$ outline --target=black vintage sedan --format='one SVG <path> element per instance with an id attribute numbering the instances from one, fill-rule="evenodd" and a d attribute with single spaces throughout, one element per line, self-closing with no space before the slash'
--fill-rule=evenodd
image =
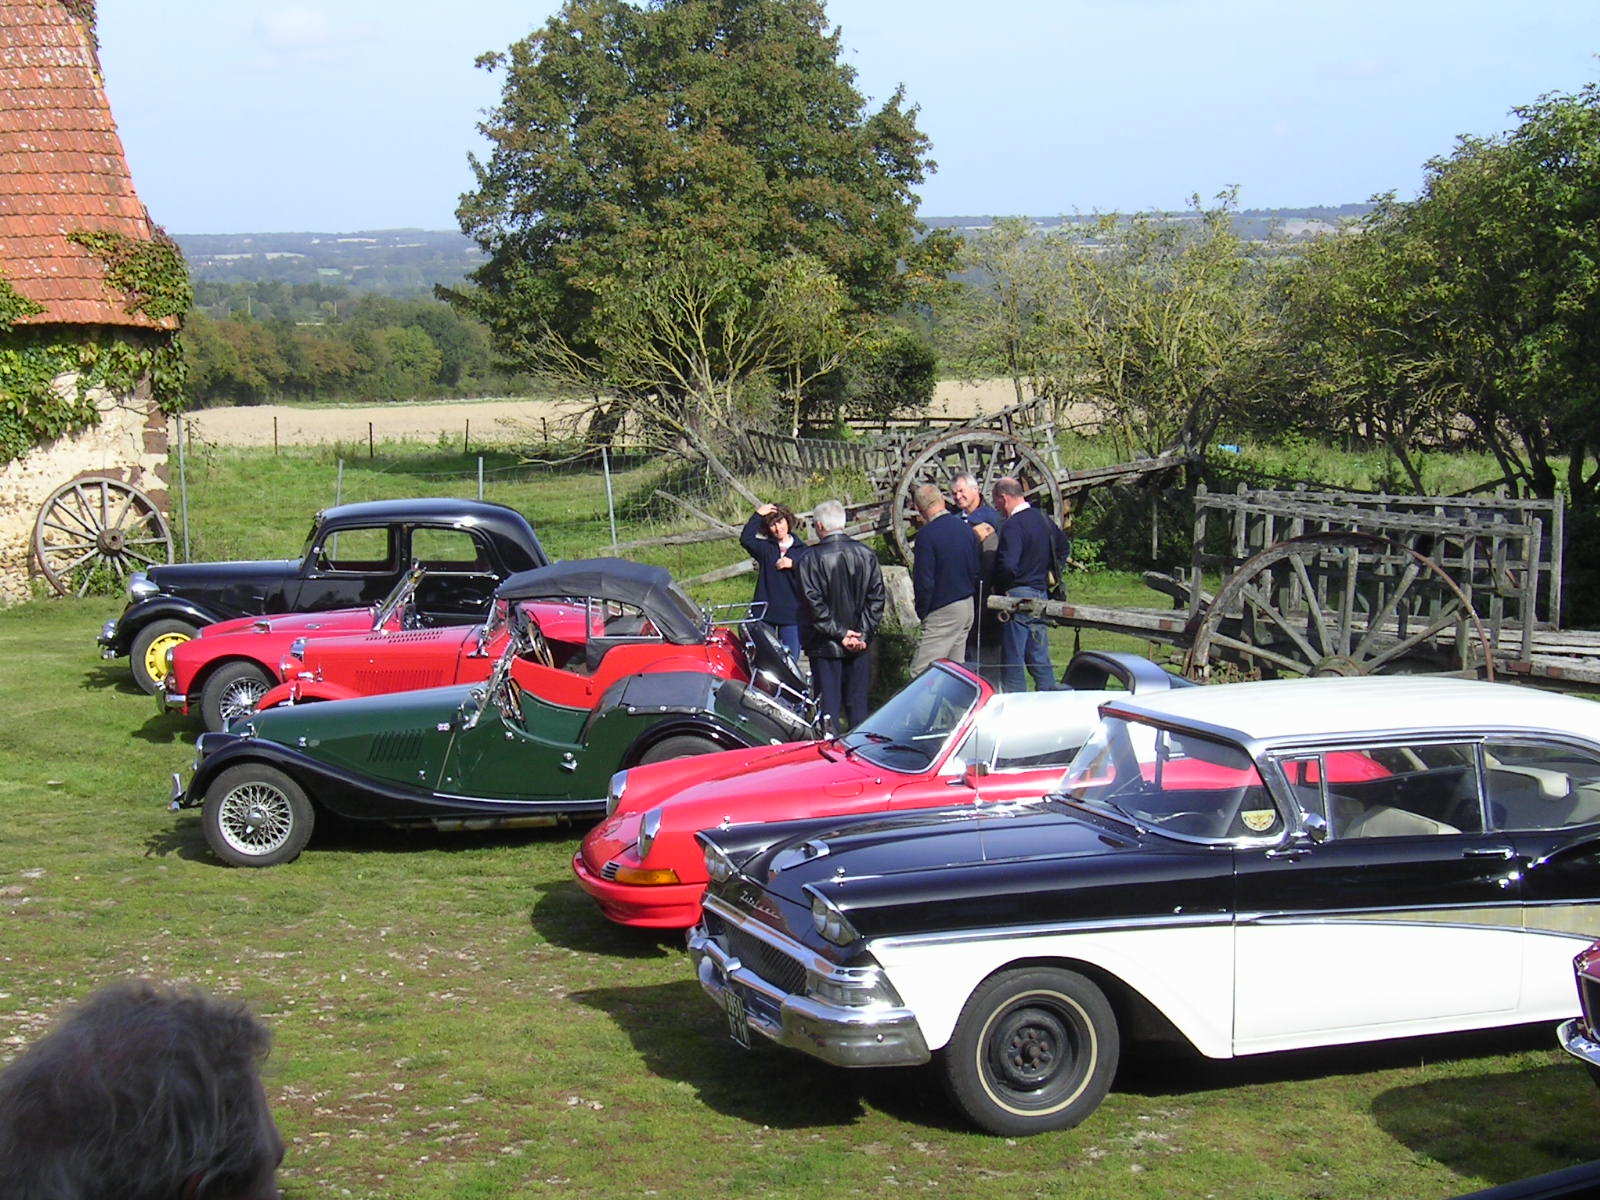
<path id="1" fill-rule="evenodd" d="M 549 560 L 523 514 L 505 506 L 469 500 L 437 498 L 355 503 L 318 512 L 299 559 L 160 565 L 131 576 L 128 605 L 120 616 L 106 623 L 98 639 L 103 658 L 130 656 L 133 678 L 146 693 L 158 692 L 165 676 L 167 651 L 194 636 L 205 625 L 238 617 L 363 607 L 381 602 L 413 562 L 428 570 L 413 602 L 435 625 L 483 621 L 495 587 L 511 574 L 547 565 Z"/>
<path id="2" fill-rule="evenodd" d="M 1110 1087 L 1124 1038 L 1156 1030 L 1214 1058 L 1558 1019 L 1575 1013 L 1570 957 L 1600 930 L 1600 704 L 1523 688 L 1458 680 L 1389 677 L 1253 683 L 1136 696 L 1103 704 L 1101 728 L 1070 766 L 1058 792 L 1037 802 L 964 806 L 929 815 L 711 830 L 701 834 L 711 883 L 689 944 L 701 984 L 723 1009 L 731 1036 L 747 1043 L 752 1031 L 840 1066 L 910 1065 L 934 1059 L 956 1105 L 981 1128 L 1017 1135 L 1072 1126 L 1092 1112 Z"/>

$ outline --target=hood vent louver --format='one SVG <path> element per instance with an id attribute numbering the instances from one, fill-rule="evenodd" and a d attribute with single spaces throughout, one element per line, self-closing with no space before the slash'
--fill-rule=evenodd
<path id="1" fill-rule="evenodd" d="M 374 763 L 382 763 L 411 760 L 420 754 L 423 742 L 423 733 L 418 730 L 384 732 L 375 736 L 370 745 L 368 761 Z"/>

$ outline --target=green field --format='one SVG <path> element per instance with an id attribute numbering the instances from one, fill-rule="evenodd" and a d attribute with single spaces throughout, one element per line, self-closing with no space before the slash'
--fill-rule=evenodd
<path id="1" fill-rule="evenodd" d="M 844 1073 L 778 1050 L 738 1051 L 689 974 L 680 941 L 609 926 L 570 878 L 573 832 L 502 835 L 341 834 L 315 838 L 299 862 L 262 872 L 225 868 L 207 854 L 196 814 L 166 811 L 169 773 L 187 769 L 194 729 L 134 690 L 124 661 L 101 663 L 92 637 L 120 601 L 37 601 L 0 613 L 5 705 L 0 710 L 0 1058 L 40 1033 L 63 1005 L 126 973 L 191 982 L 250 1001 L 276 1033 L 268 1089 L 288 1143 L 284 1194 L 299 1197 L 707 1196 L 1178 1197 L 1443 1197 L 1600 1156 L 1593 1084 L 1555 1048 L 1549 1026 L 1218 1063 L 1145 1051 L 1127 1059 L 1105 1107 L 1078 1130 L 1017 1142 L 968 1132 L 925 1071 Z M 219 454 L 189 464 L 196 556 L 293 554 L 315 509 L 334 500 L 334 455 Z M 607 544 L 603 485 L 596 474 L 493 475 L 488 497 L 523 507 L 555 556 L 590 554 Z M 396 451 L 346 464 L 343 498 L 476 492 L 459 456 Z M 1077 597 L 1112 604 L 1141 598 L 1133 576 L 1093 575 L 1073 580 Z M 665 551 L 655 560 L 686 575 L 735 560 L 736 546 Z M 617 480 L 629 513 L 655 483 L 638 467 Z M 747 599 L 749 576 L 705 598 Z M 639 536 L 648 526 L 628 519 L 620 536 Z M 824 494 L 819 480 L 799 500 Z"/>

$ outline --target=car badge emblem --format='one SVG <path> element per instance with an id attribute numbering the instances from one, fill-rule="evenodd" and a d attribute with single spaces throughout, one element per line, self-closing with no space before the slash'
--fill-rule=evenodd
<path id="1" fill-rule="evenodd" d="M 1256 810 L 1246 810 L 1241 813 L 1241 818 L 1244 825 L 1248 830 L 1254 833 L 1261 833 L 1266 831 L 1274 824 L 1276 817 L 1276 811 L 1272 809 L 1258 809 Z"/>

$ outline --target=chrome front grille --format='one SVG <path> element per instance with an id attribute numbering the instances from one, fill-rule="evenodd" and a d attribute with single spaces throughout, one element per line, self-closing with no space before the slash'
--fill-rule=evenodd
<path id="1" fill-rule="evenodd" d="M 737 928 L 726 927 L 722 935 L 729 952 L 738 958 L 744 967 L 784 992 L 795 994 L 805 992 L 806 970 L 801 964 L 787 954 L 766 942 Z"/>

